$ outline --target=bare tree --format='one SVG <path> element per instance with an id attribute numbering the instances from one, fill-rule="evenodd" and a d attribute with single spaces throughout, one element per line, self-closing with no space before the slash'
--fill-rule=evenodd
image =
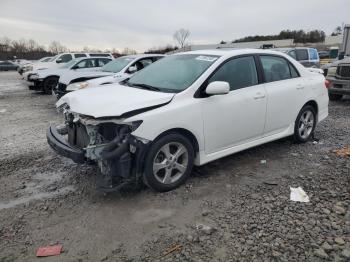
<path id="1" fill-rule="evenodd" d="M 190 35 L 190 31 L 186 29 L 180 28 L 182 29 L 177 30 L 174 34 L 173 36 L 175 41 L 180 45 L 180 48 L 183 48 L 186 44 L 186 42 L 188 38 Z"/>
<path id="2" fill-rule="evenodd" d="M 127 48 L 123 48 L 125 49 L 121 52 L 123 55 L 133 55 L 137 54 L 136 50 L 126 47 Z"/>
<path id="3" fill-rule="evenodd" d="M 55 41 L 51 42 L 51 43 L 49 47 L 49 51 L 55 54 L 60 54 L 58 53 L 66 52 L 67 50 L 67 48 L 59 43 L 58 41 Z"/>

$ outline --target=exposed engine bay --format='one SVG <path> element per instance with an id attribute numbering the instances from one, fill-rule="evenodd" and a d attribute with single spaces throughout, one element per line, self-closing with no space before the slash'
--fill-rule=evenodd
<path id="1" fill-rule="evenodd" d="M 145 150 L 149 141 L 137 138 L 131 134 L 142 122 L 142 121 L 125 124 L 122 119 L 97 119 L 87 116 L 76 114 L 72 112 L 66 107 L 63 111 L 65 118 L 65 124 L 56 127 L 57 133 L 65 137 L 70 147 L 82 150 L 86 162 L 90 163 L 94 163 L 98 165 L 102 175 L 98 183 L 98 187 L 104 191 L 113 191 L 125 184 L 131 181 L 137 181 L 142 175 L 142 166 Z"/>

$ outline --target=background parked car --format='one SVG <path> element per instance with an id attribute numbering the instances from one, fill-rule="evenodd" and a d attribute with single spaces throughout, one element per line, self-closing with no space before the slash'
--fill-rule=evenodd
<path id="1" fill-rule="evenodd" d="M 320 66 L 320 59 L 316 48 L 304 48 L 300 47 L 302 48 L 278 48 L 273 50 L 284 52 L 299 62 L 306 67 L 314 67 L 319 68 Z"/>
<path id="2" fill-rule="evenodd" d="M 78 58 L 71 61 L 62 65 L 58 68 L 52 68 L 40 70 L 31 71 L 28 75 L 27 79 L 29 84 L 29 89 L 39 91 L 43 91 L 47 94 L 51 94 L 53 89 L 57 84 L 61 75 L 69 71 L 79 72 L 83 71 L 96 70 L 112 61 L 112 58 L 108 57 L 90 57 L 86 58 Z"/>
<path id="3" fill-rule="evenodd" d="M 49 56 L 51 57 L 44 57 L 40 59 L 37 61 L 28 61 L 25 63 L 20 64 L 17 70 L 20 75 L 22 75 L 24 71 L 29 71 L 29 69 L 33 64 L 34 63 L 39 62 L 43 63 L 51 61 L 51 59 L 54 57 Z"/>
<path id="4" fill-rule="evenodd" d="M 342 60 L 338 60 L 331 64 L 327 69 L 326 80 L 327 78 L 328 83 L 328 87 L 329 95 L 330 100 L 337 100 L 341 99 L 343 95 L 350 95 L 350 58 L 345 58 Z"/>
<path id="5" fill-rule="evenodd" d="M 330 52 L 328 51 L 319 51 L 318 54 L 320 59 L 327 58 L 329 58 L 330 54 Z"/>
<path id="6" fill-rule="evenodd" d="M 13 70 L 17 70 L 18 66 L 18 65 L 10 61 L 3 61 L 1 62 L 0 63 L 0 71 L 6 71 Z"/>
<path id="7" fill-rule="evenodd" d="M 102 67 L 101 70 L 95 71 L 84 72 L 80 71 L 73 71 L 67 72 L 60 77 L 59 84 L 53 90 L 56 94 L 58 99 L 62 96 L 68 92 L 74 91 L 83 88 L 94 85 L 101 85 L 109 83 L 116 83 L 122 81 L 127 78 L 151 64 L 155 62 L 164 57 L 164 55 L 154 54 L 143 54 L 139 55 L 133 55 L 120 57 Z"/>
<path id="8" fill-rule="evenodd" d="M 65 63 L 67 63 L 72 60 L 77 58 L 88 57 L 105 57 L 114 58 L 112 54 L 110 53 L 64 53 L 54 56 L 50 61 L 46 62 L 38 62 L 34 63 L 25 69 L 26 72 L 29 71 L 45 69 L 50 68 L 56 68 Z"/>

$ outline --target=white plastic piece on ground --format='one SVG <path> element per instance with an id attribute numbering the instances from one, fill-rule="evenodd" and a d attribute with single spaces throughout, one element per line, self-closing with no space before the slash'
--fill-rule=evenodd
<path id="1" fill-rule="evenodd" d="M 290 187 L 291 192 L 290 195 L 290 199 L 291 201 L 300 202 L 309 202 L 309 198 L 305 191 L 300 187 L 296 188 Z"/>
<path id="2" fill-rule="evenodd" d="M 262 164 L 266 164 L 268 162 L 265 160 L 261 160 L 260 163 Z"/>

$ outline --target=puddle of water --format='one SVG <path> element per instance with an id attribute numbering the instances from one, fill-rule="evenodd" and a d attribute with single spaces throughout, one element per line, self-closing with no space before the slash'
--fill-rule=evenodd
<path id="1" fill-rule="evenodd" d="M 15 207 L 15 206 L 27 203 L 34 200 L 39 200 L 49 198 L 60 195 L 66 194 L 75 190 L 73 186 L 68 186 L 63 188 L 62 188 L 55 192 L 44 192 L 33 194 L 33 195 L 20 198 L 6 202 L 0 202 L 0 210 L 11 208 Z"/>

